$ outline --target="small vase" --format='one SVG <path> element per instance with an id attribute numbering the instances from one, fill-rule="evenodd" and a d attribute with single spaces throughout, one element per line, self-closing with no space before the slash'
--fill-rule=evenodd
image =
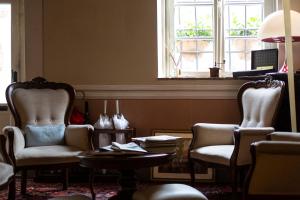
<path id="1" fill-rule="evenodd" d="M 216 67 L 212 67 L 208 69 L 210 69 L 210 77 L 219 77 L 219 72 L 220 68 Z"/>

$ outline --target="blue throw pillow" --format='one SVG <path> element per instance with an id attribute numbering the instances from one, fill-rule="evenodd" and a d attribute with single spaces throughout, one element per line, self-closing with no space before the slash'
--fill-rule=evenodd
<path id="1" fill-rule="evenodd" d="M 40 146 L 59 145 L 64 144 L 64 136 L 65 126 L 64 124 L 61 124 L 57 125 L 39 125 L 41 126 L 33 125 L 27 125 L 25 128 L 26 146 L 29 147 Z"/>

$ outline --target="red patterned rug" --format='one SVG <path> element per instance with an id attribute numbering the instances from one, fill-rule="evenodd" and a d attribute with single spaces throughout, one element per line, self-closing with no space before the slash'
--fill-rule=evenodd
<path id="1" fill-rule="evenodd" d="M 64 196 L 79 195 L 77 194 L 85 195 L 91 197 L 88 183 L 70 183 L 68 190 L 62 191 L 62 184 L 58 183 L 36 183 L 29 179 L 27 185 L 27 195 L 25 196 L 20 195 L 20 182 L 17 178 L 17 193 L 16 200 L 44 200 L 55 197 Z M 229 200 L 231 197 L 231 188 L 226 185 L 216 185 L 211 183 L 209 184 L 198 184 L 197 187 L 202 193 L 206 195 L 209 200 Z M 109 182 L 97 182 L 94 184 L 94 188 L 97 195 L 97 200 L 106 200 L 115 195 L 119 189 L 117 183 Z M 0 191 L 0 199 L 3 200 L 7 199 L 7 191 Z M 140 183 L 138 188 L 146 187 L 149 185 L 158 184 L 160 183 Z"/>

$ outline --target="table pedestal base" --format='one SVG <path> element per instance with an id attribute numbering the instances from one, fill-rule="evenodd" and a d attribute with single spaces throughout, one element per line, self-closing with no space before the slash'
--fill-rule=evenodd
<path id="1" fill-rule="evenodd" d="M 135 173 L 135 171 L 130 169 L 131 170 L 120 170 L 121 174 L 119 179 L 118 182 L 121 187 L 121 190 L 114 196 L 109 199 L 111 200 L 128 200 L 132 199 L 132 196 L 135 191 L 136 191 L 137 187 Z M 92 199 L 94 200 L 96 199 L 96 195 L 93 188 L 94 176 L 94 170 L 91 169 L 90 172 L 90 190 L 92 195 Z"/>

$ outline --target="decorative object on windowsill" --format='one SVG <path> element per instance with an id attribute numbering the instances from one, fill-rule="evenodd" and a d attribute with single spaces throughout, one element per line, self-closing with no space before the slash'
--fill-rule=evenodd
<path id="1" fill-rule="evenodd" d="M 285 32 L 284 19 L 284 15 L 283 10 L 280 10 L 273 13 L 266 17 L 258 31 L 258 36 L 263 42 L 278 43 L 284 43 L 285 41 Z M 297 11 L 290 10 L 291 20 L 291 32 L 292 42 L 299 42 L 300 40 L 300 13 L 296 12 Z M 283 64 L 279 71 L 280 72 L 288 72 L 288 67 L 286 61 L 287 57 L 287 53 L 285 53 L 285 59 Z"/>
<path id="2" fill-rule="evenodd" d="M 119 100 L 117 100 L 115 101 L 116 107 L 116 113 L 113 117 L 113 121 L 115 129 L 117 130 L 121 130 L 125 129 L 129 127 L 129 123 L 125 118 L 121 112 L 120 114 L 119 104 Z M 116 132 L 116 142 L 120 143 L 124 143 L 124 141 L 126 141 L 124 133 L 120 133 Z"/>
<path id="3" fill-rule="evenodd" d="M 214 78 L 219 77 L 219 72 L 220 68 L 216 67 L 212 67 L 208 69 L 210 69 L 210 77 Z"/>
<path id="4" fill-rule="evenodd" d="M 95 129 L 113 129 L 113 124 L 112 120 L 107 114 L 107 100 L 104 100 L 104 109 L 103 114 L 100 114 L 99 118 L 95 124 L 94 125 Z M 101 133 L 103 134 L 99 134 L 99 145 L 100 147 L 109 145 L 111 142 L 110 134 L 109 134 Z"/>
<path id="5" fill-rule="evenodd" d="M 182 54 L 180 53 L 176 53 L 176 51 L 174 50 L 168 50 L 170 49 L 166 47 L 167 52 L 168 52 L 171 59 L 172 60 L 175 74 L 175 77 L 179 77 L 181 74 L 181 70 L 182 58 Z"/>

